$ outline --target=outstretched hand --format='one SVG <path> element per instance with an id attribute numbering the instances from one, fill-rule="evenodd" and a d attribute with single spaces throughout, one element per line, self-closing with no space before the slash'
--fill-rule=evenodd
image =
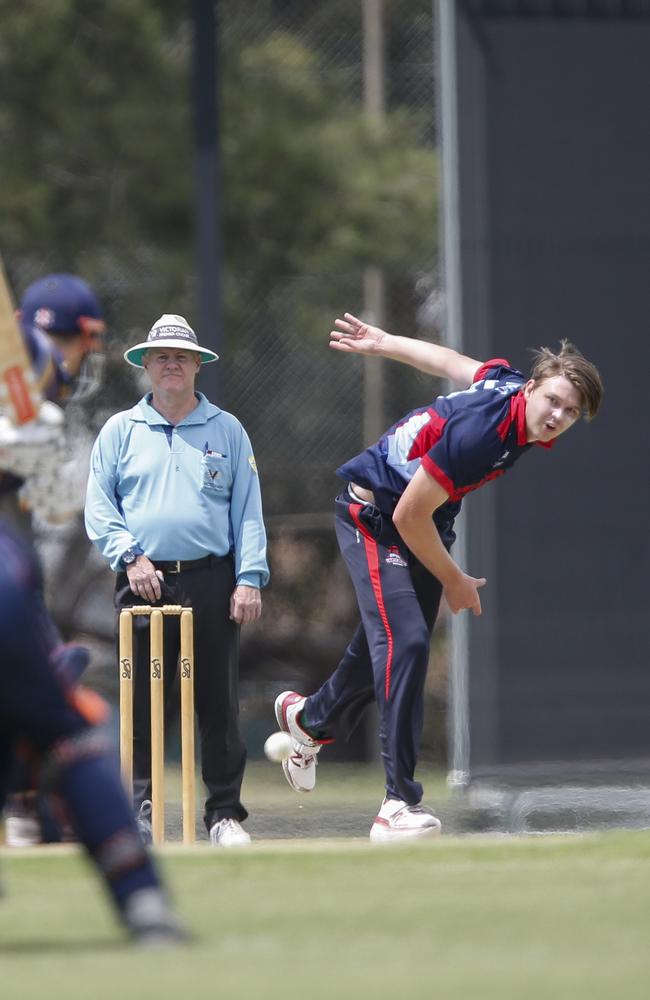
<path id="1" fill-rule="evenodd" d="M 336 350 L 345 351 L 356 354 L 369 355 L 379 353 L 380 344 L 390 336 L 382 329 L 367 324 L 350 313 L 345 313 L 343 319 L 338 318 L 334 321 L 337 329 L 330 332 L 330 346 Z"/>

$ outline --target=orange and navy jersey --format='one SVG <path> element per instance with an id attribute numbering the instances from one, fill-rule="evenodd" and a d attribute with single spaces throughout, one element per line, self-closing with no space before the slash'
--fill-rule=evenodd
<path id="1" fill-rule="evenodd" d="M 502 475 L 532 446 L 526 442 L 525 413 L 526 402 L 522 392 L 526 379 L 504 359 L 493 359 L 480 366 L 469 389 L 440 396 L 429 405 L 413 410 L 389 429 L 378 442 L 341 466 L 336 473 L 341 477 L 373 491 L 378 509 L 391 515 L 398 501 L 420 465 L 449 493 L 449 500 L 435 512 L 434 520 L 447 545 L 454 540 L 453 523 L 465 494 Z"/>

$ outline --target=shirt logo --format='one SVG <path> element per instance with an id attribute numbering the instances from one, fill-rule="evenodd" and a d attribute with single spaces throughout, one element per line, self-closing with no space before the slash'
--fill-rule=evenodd
<path id="1" fill-rule="evenodd" d="M 398 546 L 389 546 L 388 554 L 385 559 L 385 563 L 395 566 L 406 568 L 407 564 L 400 552 Z"/>
<path id="2" fill-rule="evenodd" d="M 253 473 L 257 474 L 257 468 L 255 458 L 253 454 L 248 457 L 248 461 Z"/>
<path id="3" fill-rule="evenodd" d="M 492 468 L 497 468 L 503 464 L 510 454 L 510 450 L 506 450 L 497 461 L 493 464 Z"/>

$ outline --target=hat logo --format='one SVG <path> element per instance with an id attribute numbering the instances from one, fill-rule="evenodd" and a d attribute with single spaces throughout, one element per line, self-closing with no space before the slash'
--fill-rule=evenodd
<path id="1" fill-rule="evenodd" d="M 195 335 L 189 328 L 173 325 L 167 326 L 158 326 L 151 330 L 149 335 L 148 340 L 153 340 L 171 337 L 189 340 L 195 343 L 198 342 Z"/>
<path id="2" fill-rule="evenodd" d="M 40 328 L 46 330 L 50 328 L 54 324 L 55 316 L 54 311 L 44 307 L 37 309 L 34 315 L 34 323 Z"/>

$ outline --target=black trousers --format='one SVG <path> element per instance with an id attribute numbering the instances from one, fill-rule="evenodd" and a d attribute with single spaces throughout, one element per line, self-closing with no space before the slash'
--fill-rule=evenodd
<path id="1" fill-rule="evenodd" d="M 204 816 L 207 829 L 220 819 L 228 817 L 243 820 L 249 815 L 239 799 L 246 760 L 246 751 L 239 729 L 239 626 L 229 619 L 229 601 L 235 586 L 234 566 L 231 558 L 218 559 L 214 557 L 209 566 L 165 575 L 159 604 L 178 604 L 192 607 L 194 612 L 195 704 L 200 740 L 202 776 L 208 792 Z M 134 803 L 136 810 L 151 794 L 150 712 L 149 683 L 150 633 L 148 616 L 136 616 L 133 623 L 134 645 L 134 745 L 133 749 Z M 164 636 L 164 677 L 166 728 L 179 718 L 176 682 L 180 644 L 180 616 L 165 616 L 163 624 Z M 144 602 L 130 590 L 126 573 L 119 573 L 116 582 L 115 602 L 117 610 Z"/>

